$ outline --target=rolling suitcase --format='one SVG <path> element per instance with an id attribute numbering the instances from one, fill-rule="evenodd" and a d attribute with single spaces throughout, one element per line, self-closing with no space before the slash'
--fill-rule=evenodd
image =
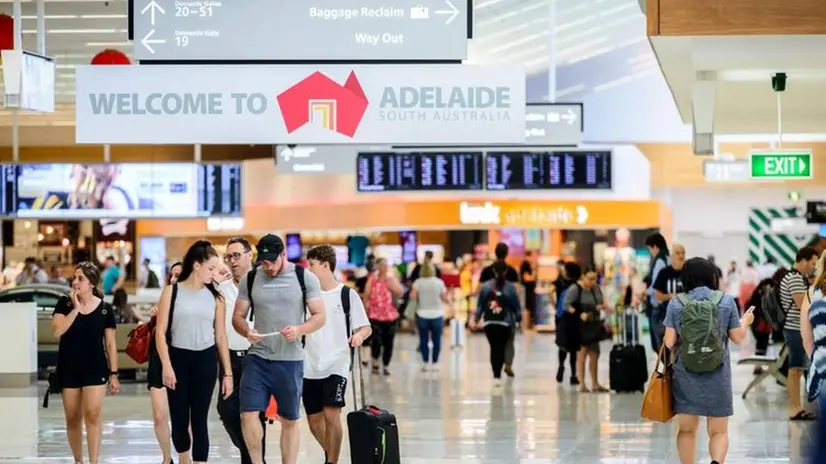
<path id="1" fill-rule="evenodd" d="M 360 350 L 356 349 L 357 357 L 357 362 L 353 363 L 353 398 L 355 410 L 347 414 L 347 420 L 351 459 L 352 464 L 400 464 L 400 454 L 399 437 L 396 417 L 388 411 L 366 403 L 365 392 Z M 361 394 L 361 406 L 359 409 L 356 391 L 356 371 L 358 371 L 359 383 Z"/>
<path id="2" fill-rule="evenodd" d="M 629 309 L 616 316 L 618 328 L 615 332 L 619 334 L 620 340 L 612 348 L 609 358 L 609 373 L 611 390 L 622 393 L 629 392 L 644 392 L 645 383 L 648 379 L 647 358 L 644 346 L 637 342 L 637 336 L 639 332 L 639 316 L 633 309 Z"/>

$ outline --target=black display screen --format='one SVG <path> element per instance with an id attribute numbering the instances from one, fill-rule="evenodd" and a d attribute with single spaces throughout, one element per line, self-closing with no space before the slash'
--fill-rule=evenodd
<path id="1" fill-rule="evenodd" d="M 16 212 L 17 194 L 17 170 L 15 165 L 0 165 L 0 215 L 11 215 Z"/>
<path id="2" fill-rule="evenodd" d="M 806 215 L 807 223 L 812 224 L 826 224 L 826 201 L 807 201 L 807 210 Z"/>
<path id="3" fill-rule="evenodd" d="M 242 216 L 241 181 L 241 164 L 205 164 L 199 166 L 198 180 L 199 184 L 199 216 Z"/>
<path id="4" fill-rule="evenodd" d="M 484 189 L 483 174 L 483 152 L 420 152 L 416 153 L 372 152 L 358 154 L 357 163 L 357 188 L 359 192 L 404 191 L 415 191 L 480 190 Z"/>
<path id="5" fill-rule="evenodd" d="M 501 152 L 487 151 L 486 188 L 490 190 L 577 189 L 590 189 L 599 190 L 612 188 L 611 151 L 515 151 Z"/>

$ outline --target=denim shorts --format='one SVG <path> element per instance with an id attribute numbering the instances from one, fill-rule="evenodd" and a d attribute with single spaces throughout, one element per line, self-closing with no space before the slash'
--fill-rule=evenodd
<path id="1" fill-rule="evenodd" d="M 272 396 L 277 404 L 277 412 L 279 417 L 288 420 L 298 420 L 300 416 L 300 399 L 302 394 L 303 376 L 303 361 L 270 361 L 255 355 L 247 355 L 239 390 L 240 412 L 265 412 Z"/>
<path id="2" fill-rule="evenodd" d="M 788 353 L 788 361 L 790 369 L 807 369 L 809 362 L 803 343 L 801 334 L 799 330 L 790 330 L 784 329 L 783 332 Z"/>

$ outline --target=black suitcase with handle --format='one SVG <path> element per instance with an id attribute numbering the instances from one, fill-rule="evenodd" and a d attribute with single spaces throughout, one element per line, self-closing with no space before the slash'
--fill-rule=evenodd
<path id="1" fill-rule="evenodd" d="M 357 409 L 347 414 L 347 420 L 351 459 L 352 464 L 400 464 L 400 455 L 399 436 L 396 416 L 384 409 L 366 404 L 364 382 L 361 361 L 360 349 L 355 349 L 358 354 L 356 362 L 352 363 L 353 393 L 354 405 Z M 361 401 L 359 407 L 356 392 L 356 370 L 358 372 Z"/>
<path id="2" fill-rule="evenodd" d="M 617 311 L 616 318 L 620 340 L 613 347 L 609 356 L 609 373 L 611 390 L 622 393 L 635 392 L 644 392 L 645 384 L 648 377 L 646 348 L 637 342 L 637 335 L 639 331 L 639 316 L 635 310 L 629 308 L 623 311 Z"/>

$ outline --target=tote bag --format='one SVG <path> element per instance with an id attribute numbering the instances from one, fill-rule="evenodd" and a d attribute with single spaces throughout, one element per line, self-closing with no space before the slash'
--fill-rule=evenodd
<path id="1" fill-rule="evenodd" d="M 655 367 L 648 384 L 643 399 L 641 416 L 645 419 L 655 422 L 662 423 L 666 423 L 674 417 L 672 390 L 672 378 L 673 370 L 671 364 L 664 360 L 665 344 L 663 344 L 659 352 Z M 663 372 L 659 372 L 660 362 L 663 362 Z"/>

